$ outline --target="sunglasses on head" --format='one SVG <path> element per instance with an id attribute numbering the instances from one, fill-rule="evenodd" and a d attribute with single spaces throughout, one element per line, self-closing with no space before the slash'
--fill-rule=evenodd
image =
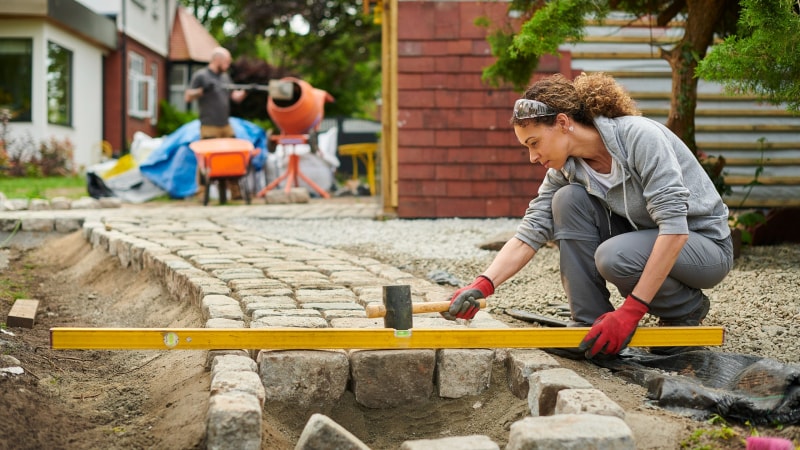
<path id="1" fill-rule="evenodd" d="M 541 117 L 557 115 L 558 113 L 555 109 L 543 103 L 536 100 L 524 99 L 517 99 L 514 105 L 513 114 L 514 118 L 519 120 L 530 119 Z"/>

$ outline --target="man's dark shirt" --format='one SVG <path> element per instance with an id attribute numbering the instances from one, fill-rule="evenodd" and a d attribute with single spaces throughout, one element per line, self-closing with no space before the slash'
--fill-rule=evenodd
<path id="1" fill-rule="evenodd" d="M 203 95 L 198 98 L 199 113 L 200 125 L 224 126 L 228 124 L 230 109 L 230 93 L 224 86 L 231 85 L 231 80 L 227 73 L 216 74 L 207 67 L 196 71 L 191 80 L 190 88 L 194 89 L 199 87 L 203 87 Z"/>

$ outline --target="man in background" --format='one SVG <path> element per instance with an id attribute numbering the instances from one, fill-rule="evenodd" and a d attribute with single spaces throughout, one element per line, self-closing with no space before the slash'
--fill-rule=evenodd
<path id="1" fill-rule="evenodd" d="M 198 101 L 201 139 L 220 138 L 235 138 L 235 133 L 229 122 L 230 110 L 230 100 L 240 102 L 246 97 L 246 91 L 242 90 L 229 91 L 229 87 L 232 83 L 227 71 L 231 63 L 231 56 L 229 51 L 221 46 L 213 49 L 208 66 L 194 73 L 190 82 L 190 86 L 185 92 L 185 99 L 187 103 L 197 99 Z M 237 184 L 231 182 L 230 187 L 232 198 L 242 198 Z M 198 194 L 202 194 L 205 187 L 200 183 Z"/>
<path id="2" fill-rule="evenodd" d="M 230 100 L 241 102 L 247 94 L 244 90 L 237 90 L 229 91 L 228 87 L 232 83 L 227 71 L 231 63 L 231 56 L 228 50 L 222 47 L 218 47 L 213 50 L 208 66 L 194 73 L 190 82 L 190 86 L 185 92 L 185 99 L 187 103 L 197 99 L 198 101 L 201 139 L 235 137 L 234 132 L 229 123 L 230 107 Z"/>

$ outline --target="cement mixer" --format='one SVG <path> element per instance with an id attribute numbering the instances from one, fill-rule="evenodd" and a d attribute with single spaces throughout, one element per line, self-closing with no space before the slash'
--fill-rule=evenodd
<path id="1" fill-rule="evenodd" d="M 288 77 L 279 80 L 283 83 L 291 83 L 293 87 L 291 98 L 282 99 L 270 96 L 267 103 L 267 110 L 272 120 L 284 135 L 303 135 L 317 130 L 324 116 L 324 103 L 334 101 L 333 97 L 326 91 L 312 87 L 308 82 L 295 78 Z"/>
<path id="2" fill-rule="evenodd" d="M 318 151 L 317 132 L 324 116 L 324 103 L 333 102 L 334 98 L 326 91 L 315 88 L 305 81 L 295 78 L 287 77 L 280 80 L 284 92 L 289 93 L 288 85 L 291 84 L 291 96 L 270 96 L 267 103 L 267 110 L 271 119 L 280 130 L 279 134 L 271 135 L 269 139 L 272 152 L 278 144 L 292 146 L 299 144 L 308 144 L 313 152 Z M 299 166 L 299 159 L 297 155 L 290 153 L 288 166 L 287 170 L 258 193 L 258 198 L 263 196 L 282 181 L 286 180 L 286 191 L 298 185 L 298 177 L 302 179 L 323 197 L 328 198 L 329 194 L 323 189 L 318 186 L 301 172 Z"/>

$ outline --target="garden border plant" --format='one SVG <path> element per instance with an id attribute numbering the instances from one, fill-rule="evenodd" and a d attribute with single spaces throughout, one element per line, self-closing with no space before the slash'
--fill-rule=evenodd
<path id="1" fill-rule="evenodd" d="M 756 226 L 767 223 L 767 218 L 763 211 L 757 209 L 734 214 L 733 211 L 743 211 L 745 203 L 755 187 L 763 184 L 759 179 L 764 170 L 766 144 L 767 140 L 764 136 L 758 139 L 760 156 L 754 174 L 754 178 L 745 185 L 745 194 L 735 207 L 728 205 L 730 210 L 729 219 L 729 225 L 733 233 L 738 234 L 742 244 L 748 245 L 752 244 L 752 233 Z M 700 151 L 697 156 L 699 160 L 721 197 L 732 194 L 732 187 L 725 182 L 725 175 L 726 159 L 721 155 L 711 158 Z"/>
<path id="2" fill-rule="evenodd" d="M 1 109 L 0 114 L 2 125 L 0 132 L 0 176 L 22 177 L 20 176 L 35 177 L 68 176 L 75 175 L 74 162 L 74 145 L 68 137 L 61 139 L 54 136 L 42 141 L 37 144 L 27 132 L 24 137 L 19 139 L 11 135 L 9 128 L 9 123 L 12 113 L 6 109 Z"/>

